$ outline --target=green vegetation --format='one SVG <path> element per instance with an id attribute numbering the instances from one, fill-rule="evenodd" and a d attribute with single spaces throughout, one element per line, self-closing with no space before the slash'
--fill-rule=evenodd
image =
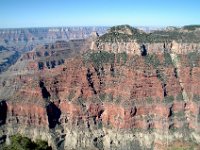
<path id="1" fill-rule="evenodd" d="M 158 69 L 157 71 L 156 69 L 157 78 L 161 81 L 163 85 L 167 82 L 167 78 L 165 74 Z"/>
<path id="2" fill-rule="evenodd" d="M 190 67 L 195 67 L 199 66 L 200 57 L 200 53 L 195 52 L 191 52 L 187 54 L 187 56 Z"/>
<path id="3" fill-rule="evenodd" d="M 121 96 L 118 96 L 116 97 L 114 102 L 117 104 L 119 104 L 121 102 L 122 98 Z"/>
<path id="4" fill-rule="evenodd" d="M 196 141 L 190 138 L 188 139 L 180 138 L 178 139 L 175 141 L 174 141 L 168 145 L 168 149 L 166 150 L 194 150 L 199 149 L 199 144 L 195 142 Z"/>
<path id="5" fill-rule="evenodd" d="M 145 33 L 140 31 L 137 29 L 131 27 L 127 28 L 120 28 L 123 26 L 115 26 L 117 27 L 112 27 L 110 30 L 110 32 L 105 34 L 100 37 L 99 42 L 120 42 L 118 41 L 123 42 L 129 42 L 135 39 L 140 43 L 141 43 L 146 40 L 147 42 L 149 35 Z M 128 32 L 130 33 L 127 33 Z"/>
<path id="6" fill-rule="evenodd" d="M 102 150 L 103 148 L 103 141 L 102 137 L 97 137 L 93 139 L 93 144 L 97 149 Z"/>
<path id="7" fill-rule="evenodd" d="M 98 95 L 100 96 L 99 97 L 103 103 L 104 102 L 107 101 L 108 102 L 112 102 L 118 104 L 121 102 L 122 98 L 120 95 L 115 97 L 111 94 L 113 93 L 105 94 L 107 93 L 102 93 Z"/>
<path id="8" fill-rule="evenodd" d="M 153 101 L 154 100 L 150 97 L 149 97 L 147 98 L 146 99 L 147 103 L 151 104 Z"/>
<path id="9" fill-rule="evenodd" d="M 156 43 L 163 43 L 167 41 L 170 42 L 173 40 L 177 40 L 175 41 L 179 40 L 180 36 L 181 38 L 181 33 L 180 33 L 176 30 L 172 30 L 174 31 L 156 31 L 152 33 L 148 36 L 147 42 Z"/>
<path id="10" fill-rule="evenodd" d="M 200 41 L 200 33 L 199 31 L 195 31 L 196 28 L 200 28 L 200 25 L 188 26 L 183 27 L 183 29 L 186 29 L 192 32 L 182 32 L 182 28 L 173 28 L 172 30 L 169 30 L 155 31 L 151 33 L 145 33 L 139 30 L 128 25 L 122 25 L 120 26 L 115 26 L 111 28 L 109 32 L 100 37 L 99 42 L 115 42 L 120 41 L 127 42 L 135 40 L 140 43 L 158 43 L 171 42 L 174 40 L 178 42 L 188 42 L 199 43 Z"/>
<path id="11" fill-rule="evenodd" d="M 85 106 L 85 100 L 86 102 L 85 98 L 81 97 L 77 97 L 79 98 L 77 99 L 78 105 L 83 106 Z"/>
<path id="12" fill-rule="evenodd" d="M 159 80 L 164 84 L 167 82 L 167 78 L 163 71 L 161 70 L 160 69 L 161 66 L 168 66 L 173 65 L 173 63 L 171 57 L 169 53 L 164 53 L 164 63 L 161 63 L 157 55 L 155 54 L 148 54 L 148 55 L 144 57 L 145 63 L 145 64 L 149 66 L 153 66 L 154 69 L 156 69 L 156 73 Z"/>
<path id="13" fill-rule="evenodd" d="M 103 125 L 102 120 L 99 120 L 97 124 L 98 128 L 98 129 L 102 129 L 103 127 Z"/>
<path id="14" fill-rule="evenodd" d="M 174 112 L 174 116 L 178 116 L 176 117 L 181 118 L 185 116 L 185 115 L 184 111 L 180 111 L 175 113 Z"/>
<path id="15" fill-rule="evenodd" d="M 113 102 L 113 94 L 109 93 L 106 98 L 107 102 Z"/>
<path id="16" fill-rule="evenodd" d="M 71 101 L 75 96 L 75 91 L 72 90 L 69 94 L 68 96 L 68 100 Z"/>
<path id="17" fill-rule="evenodd" d="M 198 144 L 188 143 L 187 144 L 185 143 L 183 144 L 182 144 L 167 146 L 170 147 L 166 150 L 193 150 L 198 149 L 197 146 L 198 148 Z"/>
<path id="18" fill-rule="evenodd" d="M 172 103 L 174 100 L 174 96 L 167 96 L 164 98 L 164 102 L 167 103 Z"/>
<path id="19" fill-rule="evenodd" d="M 179 129 L 173 126 L 171 127 L 170 128 L 170 132 L 174 133 L 175 132 L 179 131 Z"/>
<path id="20" fill-rule="evenodd" d="M 117 25 L 119 26 L 114 26 L 110 28 L 110 32 L 124 31 L 124 33 L 127 29 L 128 30 L 132 33 L 137 32 L 137 29 L 134 28 L 129 25 Z"/>
<path id="21" fill-rule="evenodd" d="M 99 94 L 99 98 L 100 98 L 102 102 L 106 99 L 106 93 L 101 93 Z"/>
<path id="22" fill-rule="evenodd" d="M 126 64 L 127 59 L 127 55 L 124 51 L 122 54 L 121 52 L 121 56 L 124 64 L 125 62 Z"/>
<path id="23" fill-rule="evenodd" d="M 99 42 L 109 42 L 113 43 L 118 41 L 122 42 L 120 41 L 127 42 L 131 41 L 132 37 L 131 35 L 119 33 L 113 32 L 115 33 L 107 33 L 101 36 L 99 40 Z"/>
<path id="24" fill-rule="evenodd" d="M 173 62 L 169 53 L 164 53 L 164 64 L 165 66 L 169 66 L 173 65 Z"/>
<path id="25" fill-rule="evenodd" d="M 31 141 L 29 138 L 21 136 L 22 135 L 16 134 L 18 135 L 14 135 L 10 137 L 11 143 L 12 144 L 8 146 L 4 146 L 3 149 L 4 150 L 52 150 L 52 149 L 49 145 L 48 147 L 48 143 L 44 141 L 40 140 L 38 140 L 35 142 Z"/>
<path id="26" fill-rule="evenodd" d="M 200 123 L 200 113 L 197 118 L 197 122 Z"/>
<path id="27" fill-rule="evenodd" d="M 200 96 L 195 94 L 193 96 L 193 101 L 198 102 L 200 101 Z"/>
<path id="28" fill-rule="evenodd" d="M 193 31 L 197 29 L 198 28 L 200 28 L 200 25 L 186 25 L 188 26 L 184 26 L 183 29 Z"/>
<path id="29" fill-rule="evenodd" d="M 102 64 L 113 64 L 115 60 L 115 56 L 117 60 L 117 63 L 120 63 L 125 64 L 127 61 L 127 54 L 125 52 L 121 53 L 113 54 L 115 53 L 110 53 L 106 51 L 99 51 L 97 52 L 88 52 L 83 56 L 85 64 L 87 64 L 87 62 L 91 62 L 95 65 L 94 66 L 98 68 L 99 67 L 104 65 Z"/>
<path id="30" fill-rule="evenodd" d="M 183 98 L 183 94 L 181 92 L 176 96 L 176 100 L 181 101 L 185 100 Z"/>
<path id="31" fill-rule="evenodd" d="M 145 64 L 150 66 L 150 65 L 154 67 L 155 68 L 156 68 L 160 65 L 160 61 L 157 56 L 156 54 L 149 54 L 144 57 L 145 61 Z"/>
<path id="32" fill-rule="evenodd" d="M 120 53 L 116 54 L 117 62 L 118 63 L 120 63 L 121 61 L 123 65 L 124 64 L 127 62 L 127 55 L 124 51 L 123 53 Z M 123 62 L 122 62 L 122 61 L 123 61 Z"/>
<path id="33" fill-rule="evenodd" d="M 89 62 L 88 61 L 93 63 L 95 66 L 96 67 L 102 66 L 104 63 L 114 63 L 115 54 L 114 53 L 110 53 L 105 51 L 98 51 L 100 52 L 88 53 L 84 54 L 88 56 L 86 57 L 85 55 L 84 60 L 85 62 Z"/>

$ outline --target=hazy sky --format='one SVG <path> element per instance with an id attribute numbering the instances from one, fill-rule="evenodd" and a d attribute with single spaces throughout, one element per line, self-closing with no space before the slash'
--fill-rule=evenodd
<path id="1" fill-rule="evenodd" d="M 60 26 L 81 26 L 106 25 L 129 24 L 135 26 L 166 26 L 173 25 L 180 26 L 190 24 L 200 24 L 200 0 L 0 0 L 0 28 L 21 27 L 37 27 Z"/>

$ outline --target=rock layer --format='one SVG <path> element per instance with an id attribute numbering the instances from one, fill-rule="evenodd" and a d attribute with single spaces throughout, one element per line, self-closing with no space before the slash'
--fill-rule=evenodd
<path id="1" fill-rule="evenodd" d="M 43 139 L 47 140 L 55 148 L 74 148 L 81 147 L 81 149 L 95 148 L 100 149 L 122 149 L 125 145 L 129 150 L 134 146 L 127 143 L 128 141 L 132 142 L 140 148 L 150 148 L 152 144 L 161 141 L 164 143 L 167 137 L 171 142 L 175 139 L 174 134 L 183 138 L 182 131 L 186 133 L 190 132 L 189 137 L 194 138 L 198 143 L 199 123 L 199 110 L 200 106 L 199 102 L 193 101 L 193 95 L 200 93 L 198 86 L 200 81 L 196 75 L 200 73 L 199 67 L 193 68 L 191 76 L 190 69 L 186 67 L 179 69 L 185 73 L 177 78 L 174 73 L 174 66 L 164 67 L 162 71 L 166 77 L 165 90 L 163 88 L 163 81 L 157 77 L 157 69 L 152 66 L 146 66 L 144 57 L 140 56 L 133 56 L 129 55 L 125 65 L 121 61 L 112 65 L 115 74 L 112 74 L 111 68 L 111 64 L 105 64 L 98 69 L 94 67 L 92 63 L 86 64 L 79 58 L 67 60 L 64 64 L 44 72 L 40 70 L 36 69 L 35 74 L 27 76 L 25 75 L 15 76 L 15 80 L 19 82 L 7 81 L 11 84 L 19 84 L 20 88 L 16 89 L 9 101 L 6 101 L 7 108 L 5 129 L 11 136 L 14 132 L 13 125 L 16 126 L 16 130 L 21 133 L 27 135 L 31 132 L 35 133 L 28 136 L 34 139 L 38 138 L 40 134 L 44 133 L 40 131 L 43 127 L 47 133 L 43 134 Z M 191 98 L 188 102 L 181 98 L 182 90 L 183 87 Z M 180 77 L 184 87 L 180 86 Z M 30 132 L 26 132 L 26 128 L 31 128 Z M 159 55 L 160 60 L 164 59 L 162 55 Z M 139 140 L 139 136 L 143 138 L 143 141 Z M 23 126 L 24 130 L 18 128 Z M 124 143 L 119 142 L 123 139 Z M 50 134 L 52 131 L 55 135 Z M 116 129 L 117 133 L 113 133 Z M 51 76 L 48 75 L 51 71 Z M 162 135 L 161 138 L 158 134 Z M 124 132 L 127 132 L 124 136 Z"/>
<path id="2" fill-rule="evenodd" d="M 31 52 L 24 54 L 16 64 L 0 76 L 0 97 L 3 101 L 0 102 L 0 141 L 9 143 L 9 136 L 16 133 L 20 133 L 35 140 L 38 138 L 45 140 L 55 149 L 146 149 L 168 149 L 172 145 L 181 141 L 185 144 L 189 143 L 194 145 L 198 150 L 200 138 L 199 134 L 200 130 L 200 88 L 199 67 L 200 63 L 198 53 L 192 53 L 179 51 L 177 47 L 172 44 L 161 43 L 147 44 L 140 44 L 135 41 L 126 45 L 123 49 L 128 45 L 130 46 L 130 53 L 126 50 L 112 49 L 112 45 L 107 47 L 101 49 L 101 45 L 96 45 L 97 50 L 85 51 L 89 47 L 95 47 L 95 44 L 89 45 L 100 38 L 95 33 L 92 38 L 85 41 L 57 42 L 54 44 L 41 46 Z M 47 62 L 50 62 L 55 60 L 55 64 L 48 68 Z M 141 47 L 147 50 L 147 54 L 142 56 Z M 64 62 L 57 65 L 62 58 Z M 41 61 L 45 64 L 41 68 Z M 111 43 L 116 44 L 121 47 L 120 43 Z M 195 56 L 194 61 L 190 58 Z M 133 31 L 124 30 L 129 33 Z M 81 51 L 77 51 L 82 47 Z M 72 53 L 68 53 L 71 49 Z"/>

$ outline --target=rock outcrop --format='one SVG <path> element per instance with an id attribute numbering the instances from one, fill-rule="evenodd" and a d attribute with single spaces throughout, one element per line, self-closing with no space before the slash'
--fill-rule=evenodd
<path id="1" fill-rule="evenodd" d="M 149 54 L 150 53 L 158 53 L 171 52 L 179 54 L 186 54 L 193 51 L 198 51 L 199 53 L 200 46 L 199 42 L 200 34 L 199 30 L 189 31 L 184 28 L 162 31 L 156 31 L 152 33 L 146 33 L 135 28 L 133 28 L 127 25 L 121 25 L 123 26 L 119 26 L 113 27 L 111 28 L 108 33 L 105 34 L 96 40 L 96 50 L 104 50 L 116 53 L 124 52 L 137 55 L 141 53 L 141 50 L 145 47 Z"/>
<path id="2" fill-rule="evenodd" d="M 199 149 L 200 115 L 200 67 L 200 54 L 196 51 L 179 51 L 174 43 L 164 44 L 160 43 L 142 44 L 135 39 L 134 43 L 136 52 L 130 47 L 130 51 L 114 50 L 105 47 L 105 50 L 99 49 L 101 45 L 98 45 L 96 50 L 85 51 L 91 47 L 91 42 L 101 40 L 101 36 L 99 37 L 94 33 L 90 39 L 67 42 L 61 41 L 48 45 L 41 46 L 30 52 L 23 55 L 18 62 L 0 76 L 0 99 L 4 100 L 0 102 L 0 141 L 9 141 L 9 136 L 18 132 L 35 140 L 38 138 L 45 140 L 55 149 L 146 149 L 168 149 L 173 146 L 183 143 L 187 148 L 192 145 L 195 148 Z M 125 34 L 129 36 L 135 35 L 136 30 L 120 30 L 119 34 Z M 55 60 L 54 66 L 53 68 L 51 61 Z M 60 59 L 65 60 L 58 65 Z M 47 62 L 51 63 L 50 67 L 48 68 Z M 141 55 L 146 50 L 147 54 Z M 43 65 L 37 64 L 43 61 Z M 120 43 L 116 43 L 120 47 Z M 151 48 L 153 52 L 149 52 Z"/>

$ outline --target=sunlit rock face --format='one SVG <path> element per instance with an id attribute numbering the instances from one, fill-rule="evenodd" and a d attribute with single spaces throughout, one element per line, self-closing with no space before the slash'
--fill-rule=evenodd
<path id="1" fill-rule="evenodd" d="M 194 49 L 190 51 L 179 51 L 176 45 L 173 41 L 164 43 L 142 43 L 135 39 L 131 44 L 135 43 L 136 47 L 128 50 L 113 50 L 108 47 L 103 48 L 97 43 L 106 44 L 95 32 L 89 39 L 66 42 L 67 41 L 59 41 L 51 44 L 38 46 L 37 49 L 22 55 L 15 65 L 14 65 L 0 76 L 0 119 L 0 126 L 1 130 L 0 135 L 8 140 L 11 135 L 20 133 L 33 139 L 40 138 L 47 141 L 54 149 L 146 149 L 167 149 L 166 144 L 169 146 L 181 144 L 180 140 L 184 141 L 184 146 L 187 147 L 191 144 L 190 140 L 193 139 L 193 146 L 198 149 L 199 140 L 200 106 L 200 67 L 199 54 Z M 135 31 L 129 30 L 125 28 L 116 33 L 121 34 L 125 34 L 129 36 L 136 35 Z M 121 43 L 115 43 L 119 48 Z M 89 50 L 92 46 L 95 49 Z"/>

